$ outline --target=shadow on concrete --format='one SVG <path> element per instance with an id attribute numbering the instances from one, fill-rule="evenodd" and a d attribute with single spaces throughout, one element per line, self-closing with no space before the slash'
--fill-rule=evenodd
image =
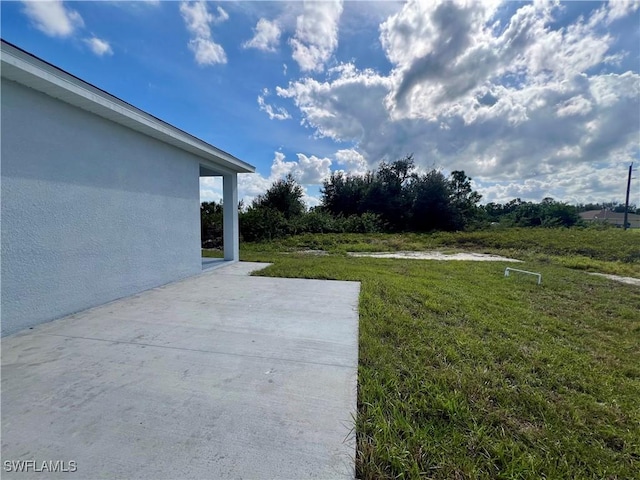
<path id="1" fill-rule="evenodd" d="M 234 262 L 225 261 L 223 258 L 218 258 L 202 257 L 202 271 L 213 268 L 218 268 Z"/>

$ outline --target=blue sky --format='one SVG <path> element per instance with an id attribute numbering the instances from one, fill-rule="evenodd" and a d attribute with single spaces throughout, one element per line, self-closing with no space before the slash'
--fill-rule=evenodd
<path id="1" fill-rule="evenodd" d="M 256 166 L 257 174 L 240 176 L 240 196 L 248 202 L 281 176 L 291 172 L 305 187 L 307 205 L 318 204 L 320 182 L 336 169 L 357 174 L 412 152 L 420 169 L 465 170 L 485 201 L 536 200 L 549 196 L 569 203 L 623 201 L 628 164 L 640 162 L 640 1 L 590 2 L 411 1 L 407 2 L 179 2 L 175 1 L 95 2 L 50 0 L 35 2 L 2 1 L 2 38 Z M 220 200 L 219 180 L 201 179 L 202 200 Z M 640 204 L 640 173 L 633 182 L 632 202 Z"/>

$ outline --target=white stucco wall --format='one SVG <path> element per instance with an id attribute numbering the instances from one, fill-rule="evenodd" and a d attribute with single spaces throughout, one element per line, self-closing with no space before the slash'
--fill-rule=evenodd
<path id="1" fill-rule="evenodd" d="M 178 149 L 11 81 L 2 78 L 1 207 L 1 292 L 2 335 L 7 334 L 93 306 L 201 272 L 199 210 L 199 162 L 196 156 Z"/>

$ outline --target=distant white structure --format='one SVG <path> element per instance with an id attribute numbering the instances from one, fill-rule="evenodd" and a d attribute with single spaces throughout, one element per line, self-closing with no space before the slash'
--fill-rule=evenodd
<path id="1" fill-rule="evenodd" d="M 232 262 L 239 258 L 237 173 L 255 172 L 254 167 L 185 132 L 174 127 L 2 40 L 1 55 L 1 313 L 3 335 L 201 272 L 199 176 L 222 176 L 224 201 L 224 258 Z"/>
<path id="2" fill-rule="evenodd" d="M 510 276 L 510 272 L 517 272 L 537 277 L 537 283 L 539 286 L 542 282 L 542 277 L 541 273 L 536 272 L 532 272 L 519 269 L 516 269 L 511 267 L 507 267 L 505 270 L 504 274 L 505 278 Z"/>

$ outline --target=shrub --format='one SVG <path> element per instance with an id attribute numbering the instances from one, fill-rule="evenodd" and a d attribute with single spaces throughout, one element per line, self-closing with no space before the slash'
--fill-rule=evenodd
<path id="1" fill-rule="evenodd" d="M 361 215 L 352 215 L 344 219 L 344 232 L 353 233 L 377 233 L 383 231 L 383 223 L 381 217 L 373 213 L 366 212 Z"/>
<path id="2" fill-rule="evenodd" d="M 290 225 L 283 213 L 272 208 L 264 207 L 251 207 L 245 212 L 240 213 L 239 218 L 239 223 L 240 233 L 244 241 L 255 241 L 270 240 L 290 234 Z"/>

